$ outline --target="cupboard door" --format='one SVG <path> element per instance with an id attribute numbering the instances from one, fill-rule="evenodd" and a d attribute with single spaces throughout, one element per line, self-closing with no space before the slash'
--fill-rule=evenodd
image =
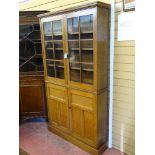
<path id="1" fill-rule="evenodd" d="M 68 105 L 67 96 L 67 92 L 66 88 L 59 86 L 51 84 L 47 84 L 47 90 L 48 104 L 49 116 L 50 124 L 53 126 L 57 126 L 58 128 L 58 126 L 63 129 L 67 129 L 69 125 L 67 124 L 69 124 L 68 119 Z"/>
<path id="2" fill-rule="evenodd" d="M 26 76 L 25 78 L 25 82 L 23 79 L 23 82 L 21 76 L 20 78 L 20 113 L 21 117 L 27 117 L 38 116 L 42 116 L 42 117 L 46 116 L 46 109 L 45 100 L 44 95 L 45 97 L 44 83 L 43 81 L 38 79 L 39 80 L 33 80 L 35 79 L 30 78 L 30 82 Z M 35 78 L 37 79 L 37 77 Z"/>
<path id="3" fill-rule="evenodd" d="M 46 75 L 48 80 L 53 80 L 58 82 L 63 81 L 64 81 L 65 77 L 65 73 L 64 54 L 64 37 L 63 32 L 64 34 L 63 27 L 63 21 L 62 16 L 56 16 L 47 20 L 43 21 L 43 31 L 44 49 L 44 57 L 45 61 Z"/>
<path id="4" fill-rule="evenodd" d="M 67 44 L 69 56 L 69 65 L 68 63 L 69 71 L 69 82 L 73 84 L 76 82 L 82 85 L 94 85 L 94 52 L 93 39 L 94 35 L 93 28 L 93 12 L 89 11 L 91 12 L 88 11 L 79 16 L 80 13 L 70 14 L 67 15 Z"/>
<path id="5" fill-rule="evenodd" d="M 84 92 L 75 90 L 70 90 L 69 93 L 69 98 L 70 102 L 69 104 L 70 108 L 70 112 L 71 130 L 72 132 L 75 137 L 80 139 L 90 144 L 92 144 L 94 143 L 95 135 L 95 127 L 96 129 L 95 120 L 95 115 L 94 117 L 95 111 L 95 106 L 94 108 L 95 100 L 94 95 L 89 93 Z"/>

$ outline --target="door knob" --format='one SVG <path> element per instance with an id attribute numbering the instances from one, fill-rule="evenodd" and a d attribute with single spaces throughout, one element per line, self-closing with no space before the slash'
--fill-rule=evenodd
<path id="1" fill-rule="evenodd" d="M 69 53 L 65 53 L 64 55 L 64 59 L 69 59 L 70 55 Z"/>

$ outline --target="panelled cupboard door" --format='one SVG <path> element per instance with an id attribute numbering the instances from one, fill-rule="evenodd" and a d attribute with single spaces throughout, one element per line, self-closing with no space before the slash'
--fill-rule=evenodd
<path id="1" fill-rule="evenodd" d="M 22 82 L 20 82 L 20 112 L 21 116 L 29 116 L 27 117 L 36 116 L 44 116 L 45 114 L 45 109 L 44 92 L 44 87 L 43 83 L 39 83 L 33 84 L 31 81 L 31 84 Z"/>
<path id="2" fill-rule="evenodd" d="M 68 81 L 69 85 L 87 89 L 92 89 L 95 84 L 95 78 L 94 78 L 96 73 L 94 65 L 95 63 L 94 54 L 96 49 L 95 48 L 95 32 L 94 30 L 96 18 L 96 8 L 93 8 L 80 11 L 79 11 L 66 14 L 66 25 L 65 30 L 67 43 L 66 45 L 68 55 L 69 53 L 68 66 Z"/>
<path id="3" fill-rule="evenodd" d="M 50 125 L 61 128 L 63 130 L 67 130 L 68 126 L 69 128 L 68 111 L 68 107 L 67 96 L 67 92 L 66 88 L 59 86 L 51 84 L 47 84 L 47 89 L 48 105 L 48 113 L 49 121 Z"/>
<path id="4" fill-rule="evenodd" d="M 42 30 L 42 35 L 43 52 L 44 62 L 45 74 L 45 78 L 47 81 L 51 81 L 56 83 L 60 83 L 64 84 L 65 83 L 66 75 L 66 67 L 64 59 L 65 48 L 64 37 L 64 20 L 62 15 L 57 15 L 59 16 L 50 17 L 42 19 L 41 18 L 42 24 L 41 26 Z"/>
<path id="5" fill-rule="evenodd" d="M 71 89 L 70 91 L 69 89 L 69 100 L 70 118 L 70 125 L 71 131 L 74 137 L 75 137 L 93 146 L 95 141 L 95 132 L 96 128 L 95 117 L 95 98 L 93 94 L 80 91 Z"/>

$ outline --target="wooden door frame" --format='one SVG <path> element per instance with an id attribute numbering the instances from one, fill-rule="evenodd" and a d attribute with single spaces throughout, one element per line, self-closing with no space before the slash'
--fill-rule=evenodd
<path id="1" fill-rule="evenodd" d="M 89 90 L 95 91 L 97 85 L 96 72 L 97 74 L 96 68 L 97 70 L 96 62 L 97 54 L 96 56 L 97 50 L 97 42 L 96 44 L 97 37 L 96 39 L 97 35 L 96 35 L 97 33 L 96 28 L 97 22 L 96 24 L 97 20 L 97 7 L 92 7 L 94 8 L 90 8 L 83 10 L 76 11 L 74 12 L 66 13 L 65 16 L 65 22 L 66 22 L 64 26 L 65 26 L 65 41 L 66 49 L 66 53 L 69 53 L 68 40 L 67 22 L 67 18 L 78 17 L 86 15 L 88 15 L 92 14 L 93 16 L 93 65 L 94 69 L 93 74 L 93 85 L 86 84 L 72 81 L 70 81 L 70 76 L 69 65 L 69 61 L 67 58 L 67 73 L 68 77 L 67 82 L 68 80 L 68 85 L 71 87 L 75 87 L 84 89 Z"/>
<path id="2" fill-rule="evenodd" d="M 46 51 L 44 42 L 45 42 L 44 36 L 43 23 L 46 22 L 52 22 L 57 20 L 61 20 L 62 22 L 62 34 L 63 40 L 62 38 L 63 44 L 63 54 L 65 54 L 65 39 L 64 41 L 65 36 L 64 33 L 65 35 L 64 24 L 64 16 L 63 14 L 61 15 L 56 15 L 51 17 L 41 18 L 40 21 L 41 35 L 42 49 L 43 61 L 44 67 L 44 71 L 45 81 L 48 82 L 54 83 L 57 84 L 57 83 L 59 84 L 63 84 L 63 85 L 67 83 L 67 76 L 66 61 L 65 59 L 63 60 L 64 64 L 64 79 L 60 79 L 55 77 L 49 77 L 47 74 L 46 58 Z"/>

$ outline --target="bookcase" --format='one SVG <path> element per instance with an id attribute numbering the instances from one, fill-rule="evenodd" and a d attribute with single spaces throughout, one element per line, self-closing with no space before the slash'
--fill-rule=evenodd
<path id="1" fill-rule="evenodd" d="M 94 3 L 88 3 L 88 4 L 54 12 L 47 13 L 39 15 L 40 20 L 42 44 L 43 52 L 44 72 L 46 88 L 46 94 L 48 106 L 48 114 L 49 124 L 48 126 L 49 130 L 68 140 L 94 155 L 99 155 L 107 148 L 108 114 L 107 116 L 108 106 L 108 63 L 109 29 L 109 16 L 110 8 L 107 4 L 99 2 Z"/>
<path id="2" fill-rule="evenodd" d="M 19 105 L 20 119 L 21 121 L 32 117 L 47 117 L 47 113 L 45 92 L 44 73 L 42 55 L 41 38 L 39 21 L 37 15 L 41 13 L 45 13 L 45 11 L 21 11 L 19 14 L 19 87 Z"/>

